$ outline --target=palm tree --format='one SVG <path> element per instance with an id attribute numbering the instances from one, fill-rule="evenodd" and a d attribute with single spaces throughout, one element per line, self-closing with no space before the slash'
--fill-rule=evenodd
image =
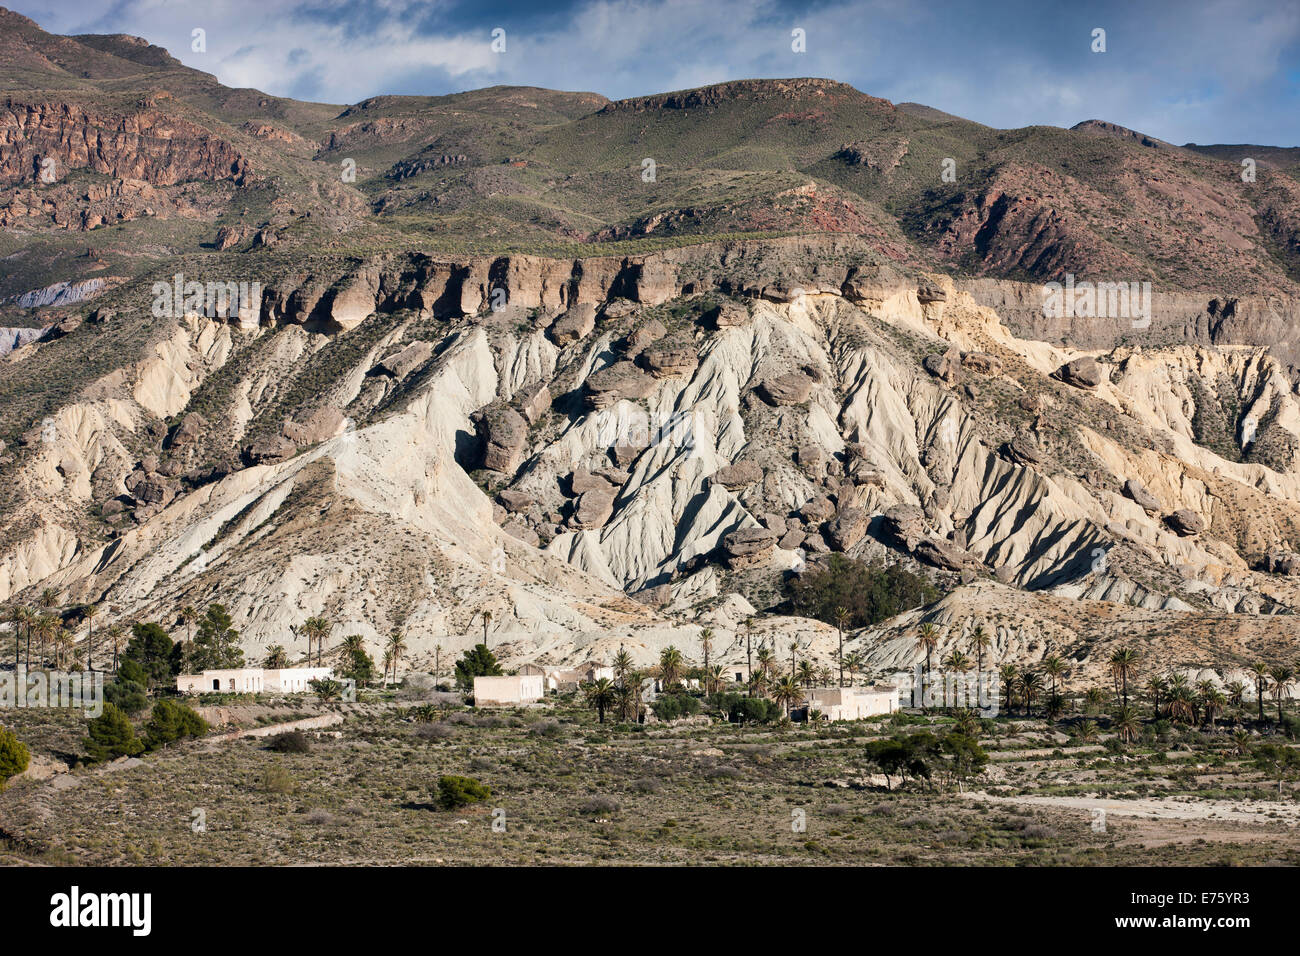
<path id="1" fill-rule="evenodd" d="M 621 683 L 625 682 L 626 675 L 633 669 L 633 661 L 630 655 L 625 649 L 623 645 L 620 645 L 619 651 L 614 657 L 612 666 L 617 680 Z"/>
<path id="2" fill-rule="evenodd" d="M 680 651 L 674 646 L 670 645 L 661 652 L 660 659 L 660 675 L 664 690 L 675 685 L 679 682 L 684 663 L 684 659 Z"/>
<path id="3" fill-rule="evenodd" d="M 700 630 L 699 639 L 702 653 L 703 667 L 706 672 L 710 669 L 710 653 L 712 648 L 714 633 L 712 629 L 707 627 Z"/>
<path id="4" fill-rule="evenodd" d="M 798 680 L 805 687 L 810 688 L 814 683 L 816 676 L 816 671 L 815 667 L 811 661 L 806 659 L 798 663 Z"/>
<path id="5" fill-rule="evenodd" d="M 21 605 L 10 605 L 6 611 L 6 616 L 14 626 L 15 646 L 14 669 L 16 673 L 20 663 L 20 659 L 22 624 L 23 618 Z"/>
<path id="6" fill-rule="evenodd" d="M 774 685 L 773 698 L 779 703 L 784 705 L 788 717 L 793 706 L 803 702 L 804 696 L 795 679 L 789 676 L 784 676 Z"/>
<path id="7" fill-rule="evenodd" d="M 1033 702 L 1040 695 L 1042 688 L 1041 676 L 1032 671 L 1025 671 L 1019 676 L 1017 683 L 1025 709 L 1026 717 L 1031 715 Z"/>
<path id="8" fill-rule="evenodd" d="M 583 685 L 584 696 L 588 705 L 597 710 L 599 722 L 604 723 L 606 709 L 616 702 L 616 688 L 612 681 L 607 678 L 601 678 Z"/>
<path id="9" fill-rule="evenodd" d="M 1214 730 L 1216 715 L 1222 713 L 1228 702 L 1227 696 L 1216 688 L 1212 688 L 1202 694 L 1201 699 L 1202 710 L 1209 722 L 1211 729 Z"/>
<path id="10" fill-rule="evenodd" d="M 1160 713 L 1160 704 L 1162 697 L 1166 695 L 1168 691 L 1168 682 L 1162 677 L 1154 675 L 1148 680 L 1146 687 L 1152 698 L 1153 713 L 1157 719 Z"/>
<path id="11" fill-rule="evenodd" d="M 970 670 L 972 663 L 968 656 L 959 650 L 953 650 L 944 665 L 945 668 L 954 671 L 963 676 Z M 945 682 L 944 695 L 944 706 L 949 706 L 947 699 L 947 687 Z M 957 701 L 955 699 L 950 706 L 956 706 Z M 956 696 L 956 688 L 954 688 L 954 696 Z"/>
<path id="12" fill-rule="evenodd" d="M 384 670 L 384 688 L 387 688 L 389 671 L 393 668 L 395 660 L 395 655 L 393 651 L 390 647 L 386 647 L 384 652 L 382 661 Z"/>
<path id="13" fill-rule="evenodd" d="M 113 650 L 113 669 L 115 673 L 118 669 L 118 656 L 121 648 L 124 642 L 124 631 L 121 625 L 117 624 L 113 624 L 109 628 L 107 633 Z"/>
<path id="14" fill-rule="evenodd" d="M 752 636 L 754 620 L 752 616 L 745 618 L 744 627 L 745 641 L 747 661 L 747 672 L 749 679 L 750 688 L 749 693 L 753 695 L 754 676 L 752 654 Z"/>
<path id="15" fill-rule="evenodd" d="M 931 656 L 938 643 L 938 631 L 931 622 L 923 622 L 918 629 L 916 641 L 918 647 L 924 649 L 926 662 L 925 674 L 928 682 L 931 672 Z"/>
<path id="16" fill-rule="evenodd" d="M 982 625 L 976 625 L 971 634 L 971 646 L 975 649 L 977 664 L 976 663 L 977 673 L 982 675 L 983 671 L 982 658 L 983 652 L 991 646 L 991 639 Z"/>
<path id="17" fill-rule="evenodd" d="M 194 638 L 193 633 L 195 623 L 199 620 L 200 614 L 194 606 L 187 605 L 180 610 L 179 615 L 187 631 L 187 644 L 192 646 Z"/>
<path id="18" fill-rule="evenodd" d="M 1122 741 L 1127 744 L 1132 742 L 1141 732 L 1141 723 L 1135 710 L 1127 706 L 1122 706 L 1116 711 L 1112 726 Z"/>
<path id="19" fill-rule="evenodd" d="M 1007 704 L 1008 712 L 1014 707 L 1014 701 L 1013 692 L 1018 675 L 1018 670 L 1016 664 L 1008 662 L 1001 665 L 999 672 L 999 677 L 1003 684 L 1003 694 Z"/>
<path id="20" fill-rule="evenodd" d="M 1295 674 L 1291 667 L 1284 665 L 1278 665 L 1269 668 L 1269 675 L 1274 683 L 1272 691 L 1277 707 L 1277 722 L 1281 724 L 1283 717 L 1282 706 L 1289 685 Z"/>
<path id="21" fill-rule="evenodd" d="M 776 658 L 774 653 L 765 646 L 758 651 L 757 656 L 760 671 L 766 677 L 771 678 L 776 669 Z"/>
<path id="22" fill-rule="evenodd" d="M 94 637 L 93 622 L 98 612 L 98 607 L 93 604 L 88 604 L 82 610 L 83 616 L 87 623 L 88 632 L 87 666 L 89 671 L 94 672 L 93 661 Z"/>
<path id="23" fill-rule="evenodd" d="M 1122 706 L 1128 707 L 1128 680 L 1133 671 L 1140 656 L 1139 652 L 1130 648 L 1120 648 L 1111 656 L 1110 663 L 1113 671 L 1121 683 Z"/>
<path id="24" fill-rule="evenodd" d="M 312 616 L 305 621 L 302 628 L 308 640 L 308 656 L 310 660 L 312 640 L 315 640 L 317 645 L 317 666 L 320 666 L 324 643 L 332 628 L 332 622 L 322 616 Z"/>
<path id="25" fill-rule="evenodd" d="M 57 618 L 49 614 L 41 614 L 37 621 L 36 630 L 40 643 L 42 664 L 46 663 L 47 659 L 45 651 L 47 643 L 53 643 L 58 627 Z"/>
<path id="26" fill-rule="evenodd" d="M 838 635 L 839 686 L 844 687 L 843 673 L 844 669 L 843 634 L 845 627 L 849 621 L 850 617 L 848 610 L 843 606 L 839 606 L 835 608 L 835 617 Z"/>
<path id="27" fill-rule="evenodd" d="M 1264 719 L 1263 709 L 1264 693 L 1264 685 L 1269 676 L 1269 666 L 1262 661 L 1257 661 L 1250 668 L 1255 678 L 1257 697 L 1258 719 L 1261 724 Z"/>
<path id="28" fill-rule="evenodd" d="M 1105 703 L 1106 695 L 1103 689 L 1095 686 L 1088 689 L 1085 695 L 1086 706 L 1089 713 L 1099 713 L 1102 706 Z"/>
<path id="29" fill-rule="evenodd" d="M 48 611 L 58 605 L 59 601 L 58 592 L 51 588 L 47 588 L 42 591 L 39 601 L 40 606 Z"/>
<path id="30" fill-rule="evenodd" d="M 54 633 L 55 665 L 56 669 L 61 668 L 66 655 L 70 657 L 74 642 L 72 632 L 60 624 L 56 626 Z"/>
<path id="31" fill-rule="evenodd" d="M 279 669 L 289 667 L 289 660 L 288 655 L 283 645 L 277 644 L 268 646 L 264 666 L 269 669 Z"/>
<path id="32" fill-rule="evenodd" d="M 714 664 L 705 670 L 706 688 L 707 692 L 712 694 L 717 692 L 725 676 L 725 669 L 722 665 Z"/>
<path id="33" fill-rule="evenodd" d="M 1086 743 L 1096 739 L 1097 735 L 1097 725 L 1095 721 L 1088 719 L 1083 719 L 1075 730 L 1075 737 L 1080 741 Z"/>
<path id="34" fill-rule="evenodd" d="M 1059 685 L 1063 680 L 1067 669 L 1065 664 L 1058 655 L 1053 654 L 1045 658 L 1043 662 L 1043 671 L 1051 679 L 1051 695 L 1055 697 L 1058 693 Z"/>
<path id="35" fill-rule="evenodd" d="M 797 653 L 799 646 L 797 639 L 791 641 L 789 648 L 791 655 L 791 676 L 792 678 L 796 677 L 797 659 Z"/>
<path id="36" fill-rule="evenodd" d="M 31 643 L 32 635 L 37 619 L 36 613 L 30 608 L 23 606 L 18 609 L 25 633 L 26 640 L 25 645 L 25 658 L 27 666 L 30 668 L 31 660 Z"/>
<path id="37" fill-rule="evenodd" d="M 435 691 L 437 688 L 440 675 L 440 656 L 442 648 L 440 643 L 435 643 L 435 669 L 434 673 L 435 683 Z"/>
<path id="38" fill-rule="evenodd" d="M 400 631 L 394 629 L 390 634 L 387 641 L 386 651 L 392 655 L 392 663 L 393 683 L 397 684 L 397 670 L 402 656 L 408 647 Z"/>
<path id="39" fill-rule="evenodd" d="M 853 651 L 845 658 L 844 665 L 849 672 L 851 685 L 856 682 L 856 675 L 866 667 L 866 660 L 864 654 L 860 651 Z"/>
<path id="40" fill-rule="evenodd" d="M 1171 681 L 1167 699 L 1168 703 L 1168 713 L 1171 719 L 1188 723 L 1196 723 L 1197 704 L 1192 690 L 1188 687 L 1184 676 L 1179 674 Z"/>
<path id="41" fill-rule="evenodd" d="M 816 682 L 820 685 L 825 686 L 829 686 L 834 675 L 830 668 L 826 664 L 817 668 L 816 675 Z"/>
<path id="42" fill-rule="evenodd" d="M 953 729 L 961 735 L 977 739 L 981 730 L 981 725 L 979 719 L 970 707 L 958 709 L 955 713 L 953 723 Z"/>
<path id="43" fill-rule="evenodd" d="M 1241 708 L 1244 700 L 1245 685 L 1239 680 L 1229 684 L 1227 689 L 1229 703 L 1235 708 Z"/>

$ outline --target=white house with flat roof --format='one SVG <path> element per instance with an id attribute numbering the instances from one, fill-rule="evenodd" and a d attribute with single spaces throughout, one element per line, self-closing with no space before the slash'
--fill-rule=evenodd
<path id="1" fill-rule="evenodd" d="M 177 690 L 183 693 L 301 693 L 311 691 L 310 681 L 333 677 L 333 669 L 329 667 L 308 667 L 275 669 L 255 668 L 211 669 L 195 675 L 178 675 L 177 680 Z"/>
<path id="2" fill-rule="evenodd" d="M 474 678 L 473 691 L 475 706 L 514 706 L 541 700 L 544 695 L 544 676 L 536 674 L 521 674 L 506 676 L 482 676 Z"/>
<path id="3" fill-rule="evenodd" d="M 891 685 L 874 685 L 867 687 L 819 687 L 809 688 L 804 691 L 805 703 L 802 709 L 805 720 L 809 711 L 820 711 L 829 721 L 857 720 L 895 712 L 898 708 L 898 687 Z"/>

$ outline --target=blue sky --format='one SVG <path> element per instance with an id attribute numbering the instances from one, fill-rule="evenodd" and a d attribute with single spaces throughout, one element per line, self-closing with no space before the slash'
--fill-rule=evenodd
<path id="1" fill-rule="evenodd" d="M 304 99 L 348 104 L 378 93 L 439 94 L 504 83 L 596 92 L 615 98 L 684 88 L 743 77 L 823 76 L 843 81 L 877 97 L 922 103 L 999 128 L 1041 124 L 1065 126 L 1090 118 L 1109 120 L 1172 142 L 1300 145 L 1300 4 L 1290 0 L 1222 0 L 1171 2 L 918 2 L 914 0 L 827 0 L 802 4 L 773 0 L 584 0 L 553 4 L 487 0 L 97 0 L 2 0 L 54 33 L 131 33 L 165 47 L 186 64 L 216 74 L 223 83 Z M 191 50 L 192 30 L 206 30 L 206 52 Z M 805 31 L 806 53 L 791 50 L 794 29 Z M 505 52 L 492 51 L 495 28 L 505 30 Z M 1092 52 L 1095 29 L 1105 30 L 1105 52 Z"/>

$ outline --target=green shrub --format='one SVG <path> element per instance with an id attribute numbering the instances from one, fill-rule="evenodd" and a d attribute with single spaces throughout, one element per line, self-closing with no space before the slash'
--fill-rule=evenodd
<path id="1" fill-rule="evenodd" d="M 310 741 L 301 730 L 293 730 L 275 735 L 270 740 L 268 749 L 280 753 L 308 753 L 311 749 Z"/>
<path id="2" fill-rule="evenodd" d="M 9 779 L 24 772 L 29 765 L 30 753 L 27 747 L 10 731 L 0 726 L 0 791 L 4 790 Z"/>
<path id="3" fill-rule="evenodd" d="M 473 778 L 455 775 L 444 775 L 439 779 L 435 795 L 442 809 L 451 810 L 485 800 L 491 796 L 490 789 Z"/>
<path id="4" fill-rule="evenodd" d="M 100 762 L 124 756 L 136 756 L 144 750 L 144 745 L 137 737 L 133 725 L 125 713 L 112 703 L 105 703 L 103 713 L 89 722 L 88 735 L 83 742 L 91 761 Z"/>
<path id="5" fill-rule="evenodd" d="M 651 707 L 657 718 L 663 721 L 669 721 L 696 714 L 700 711 L 700 701 L 684 692 L 674 692 L 662 696 L 652 703 Z"/>
<path id="6" fill-rule="evenodd" d="M 148 705 L 146 689 L 142 684 L 132 680 L 123 679 L 120 674 L 118 679 L 106 685 L 104 689 L 105 700 L 114 704 L 126 714 L 133 716 L 143 711 Z"/>
<path id="7" fill-rule="evenodd" d="M 150 750 L 154 750 L 186 737 L 200 737 L 208 732 L 208 723 L 193 710 L 186 705 L 169 700 L 161 700 L 155 704 L 145 730 L 145 743 Z"/>

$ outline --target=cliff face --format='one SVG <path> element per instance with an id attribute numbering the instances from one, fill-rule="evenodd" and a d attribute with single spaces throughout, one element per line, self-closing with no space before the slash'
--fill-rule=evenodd
<path id="1" fill-rule="evenodd" d="M 71 169 L 88 169 L 114 178 L 136 180 L 156 186 L 167 186 L 186 180 L 241 180 L 248 172 L 248 162 L 231 144 L 191 122 L 150 108 L 117 115 L 87 109 L 70 102 L 23 102 L 10 99 L 0 111 L 0 185 L 40 181 L 43 159 L 55 159 L 54 175 L 61 179 Z"/>

